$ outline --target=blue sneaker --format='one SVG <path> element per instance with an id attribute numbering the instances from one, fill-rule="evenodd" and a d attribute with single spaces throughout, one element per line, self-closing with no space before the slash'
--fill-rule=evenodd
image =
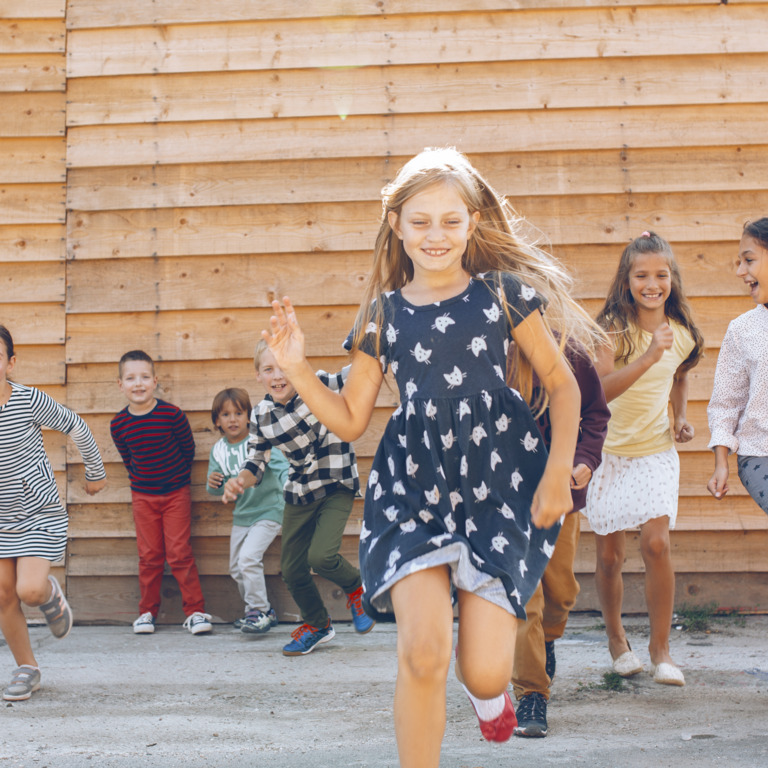
<path id="1" fill-rule="evenodd" d="M 270 627 L 274 627 L 278 625 L 278 618 L 274 609 L 272 607 L 266 614 L 270 621 Z"/>
<path id="2" fill-rule="evenodd" d="M 356 633 L 364 634 L 368 633 L 376 623 L 364 612 L 362 604 L 363 587 L 362 586 L 347 596 L 347 607 L 351 609 L 352 619 Z"/>
<path id="3" fill-rule="evenodd" d="M 293 640 L 283 648 L 283 655 L 290 656 L 305 655 L 311 652 L 317 645 L 328 642 L 335 637 L 335 632 L 329 617 L 327 625 L 323 628 L 317 628 L 305 623 L 301 625 L 291 633 Z"/>

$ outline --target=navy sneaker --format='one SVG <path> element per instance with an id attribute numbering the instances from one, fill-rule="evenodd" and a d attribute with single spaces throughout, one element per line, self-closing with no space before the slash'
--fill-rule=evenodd
<path id="1" fill-rule="evenodd" d="M 356 632 L 362 634 L 368 633 L 376 623 L 364 612 L 362 604 L 363 587 L 362 586 L 347 596 L 347 606 L 351 611 L 354 627 Z"/>
<path id="2" fill-rule="evenodd" d="M 246 613 L 241 626 L 241 632 L 248 634 L 261 634 L 270 630 L 272 625 L 270 618 L 267 614 L 259 610 L 253 610 Z"/>
<path id="3" fill-rule="evenodd" d="M 554 680 L 556 668 L 555 641 L 545 641 L 545 653 L 546 657 L 545 664 L 545 671 L 550 680 L 550 684 Z"/>
<path id="4" fill-rule="evenodd" d="M 272 607 L 266 614 L 269 619 L 271 628 L 278 625 L 278 618 L 274 609 Z"/>
<path id="5" fill-rule="evenodd" d="M 518 724 L 514 731 L 515 736 L 531 738 L 541 738 L 546 737 L 548 728 L 546 716 L 547 708 L 547 700 L 541 693 L 533 692 L 523 696 L 520 700 L 516 714 Z"/>
<path id="6" fill-rule="evenodd" d="M 283 648 L 283 655 L 290 656 L 307 655 L 318 645 L 329 641 L 335 637 L 335 631 L 329 618 L 326 626 L 322 628 L 317 628 L 306 623 L 301 625 L 291 633 L 293 640 Z"/>

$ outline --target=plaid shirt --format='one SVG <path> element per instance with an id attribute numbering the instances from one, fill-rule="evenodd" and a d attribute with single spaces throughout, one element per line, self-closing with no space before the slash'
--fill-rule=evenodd
<path id="1" fill-rule="evenodd" d="M 359 489 L 359 479 L 356 458 L 352 445 L 343 441 L 318 421 L 298 394 L 284 405 L 277 403 L 268 395 L 253 408 L 250 421 L 250 435 L 247 458 L 244 467 L 254 475 L 257 483 L 261 481 L 271 447 L 279 448 L 290 463 L 288 478 L 284 488 L 284 495 L 287 502 L 295 505 L 310 504 L 323 498 L 334 490 L 337 485 L 341 485 L 356 493 Z M 349 366 L 336 375 L 318 371 L 317 376 L 331 391 L 340 391 L 348 374 Z"/>

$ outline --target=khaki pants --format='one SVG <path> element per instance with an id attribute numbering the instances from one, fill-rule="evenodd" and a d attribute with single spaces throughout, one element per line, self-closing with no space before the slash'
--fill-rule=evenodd
<path id="1" fill-rule="evenodd" d="M 542 579 L 526 606 L 527 620 L 518 622 L 513 674 L 514 693 L 517 699 L 532 692 L 538 692 L 549 698 L 550 680 L 545 671 L 545 642 L 559 639 L 563 635 L 569 613 L 573 606 L 579 591 L 579 586 L 572 571 L 580 532 L 580 516 L 578 512 L 567 515 L 560 531 L 552 557 L 544 572 Z"/>

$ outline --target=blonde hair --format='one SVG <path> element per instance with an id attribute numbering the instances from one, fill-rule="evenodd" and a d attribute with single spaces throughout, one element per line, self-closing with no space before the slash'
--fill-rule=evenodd
<path id="1" fill-rule="evenodd" d="M 568 342 L 582 345 L 593 358 L 597 346 L 606 343 L 606 335 L 571 297 L 572 280 L 558 261 L 523 233 L 524 221 L 506 200 L 493 189 L 463 154 L 452 148 L 427 148 L 404 165 L 393 180 L 382 189 L 382 218 L 375 244 L 373 264 L 357 319 L 353 348 L 358 348 L 370 321 L 382 328 L 382 293 L 401 288 L 413 279 L 413 265 L 403 246 L 389 224 L 389 213 L 399 217 L 403 204 L 412 197 L 437 184 L 449 184 L 459 193 L 470 214 L 479 213 L 479 218 L 462 259 L 462 268 L 472 276 L 491 271 L 512 273 L 536 290 L 547 303 L 546 316 L 550 330 L 557 335 L 562 350 Z M 511 384 L 530 402 L 533 396 L 532 367 L 515 346 L 510 362 Z M 505 303 L 505 311 L 510 320 L 513 309 Z M 547 406 L 544 400 L 534 405 L 538 409 Z"/>
<path id="2" fill-rule="evenodd" d="M 260 371 L 260 364 L 261 358 L 264 352 L 268 350 L 268 344 L 264 339 L 260 339 L 257 343 L 255 347 L 254 354 L 254 363 L 256 371 Z"/>

